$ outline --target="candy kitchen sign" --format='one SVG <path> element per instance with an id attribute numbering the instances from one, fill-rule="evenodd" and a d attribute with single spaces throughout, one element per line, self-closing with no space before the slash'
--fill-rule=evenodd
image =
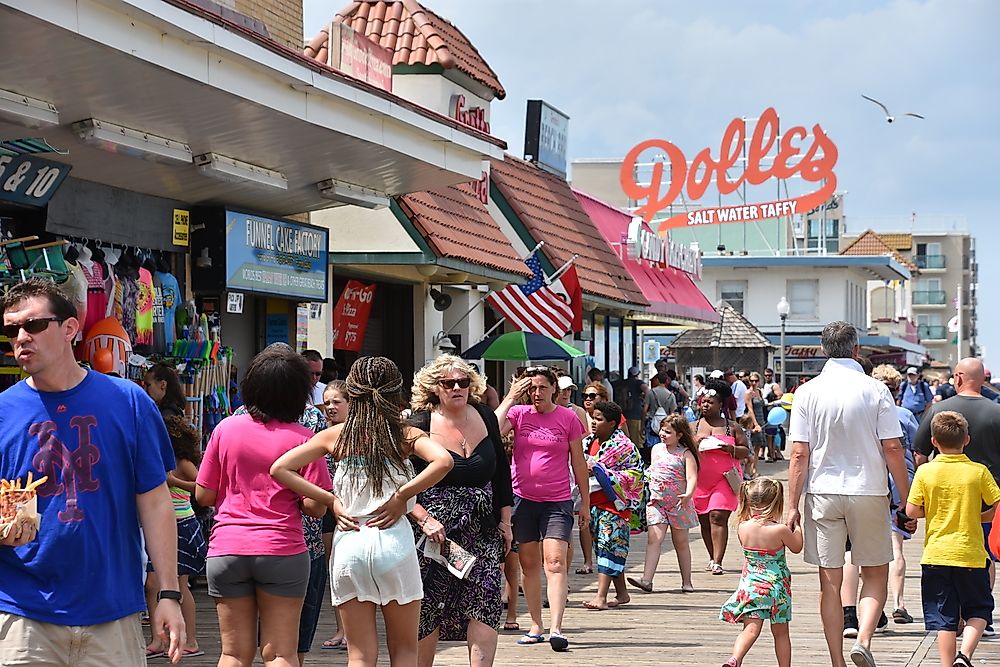
<path id="1" fill-rule="evenodd" d="M 635 216 L 630 223 L 625 241 L 629 258 L 638 261 L 648 261 L 660 268 L 671 267 L 689 274 L 694 278 L 700 280 L 702 272 L 702 262 L 700 252 L 686 245 L 662 238 L 652 232 L 641 218 Z"/>
<path id="2" fill-rule="evenodd" d="M 685 201 L 699 201 L 713 182 L 721 195 L 733 194 L 746 185 L 758 186 L 772 179 L 787 179 L 797 175 L 804 181 L 816 185 L 814 192 L 794 198 L 759 203 L 705 208 L 674 215 L 659 223 L 659 234 L 664 237 L 669 229 L 691 226 L 754 221 L 807 212 L 828 201 L 835 191 L 837 182 L 834 170 L 838 155 L 836 146 L 819 124 L 813 125 L 811 134 L 804 126 L 791 127 L 779 135 L 779 120 L 775 108 L 768 108 L 762 114 L 748 140 L 746 121 L 740 117 L 731 121 L 723 135 L 717 156 L 707 147 L 698 152 L 690 162 L 684 152 L 673 143 L 660 139 L 646 140 L 633 147 L 625 157 L 620 172 L 620 182 L 624 192 L 630 199 L 647 202 L 634 213 L 648 222 L 683 195 Z M 641 155 L 649 150 L 665 154 L 667 160 L 654 162 L 649 182 L 637 182 L 636 174 Z M 739 176 L 731 179 L 727 171 L 737 167 L 741 161 L 745 142 L 747 147 L 745 168 Z M 663 193 L 666 163 L 670 165 L 669 182 Z M 775 148 L 773 160 L 765 160 Z"/>

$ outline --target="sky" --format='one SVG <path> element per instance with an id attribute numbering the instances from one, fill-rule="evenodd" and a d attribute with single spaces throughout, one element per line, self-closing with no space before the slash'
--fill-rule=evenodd
<path id="1" fill-rule="evenodd" d="M 990 0 L 864 1 L 777 0 L 749 3 L 739 0 L 718 0 L 710 3 L 651 0 L 424 0 L 425 5 L 460 28 L 498 75 L 508 96 L 491 104 L 491 133 L 507 141 L 511 153 L 521 155 L 526 99 L 543 99 L 569 115 L 569 158 L 621 157 L 639 141 L 658 137 L 675 143 L 690 157 L 706 146 L 716 153 L 725 127 L 734 117 L 757 117 L 766 107 L 775 107 L 785 124 L 822 127 L 838 146 L 837 191 L 846 190 L 847 233 L 855 235 L 870 226 L 885 231 L 907 231 L 914 213 L 919 225 L 943 225 L 963 220 L 975 240 L 979 265 L 978 340 L 990 362 L 1000 366 L 1000 330 L 994 317 L 1000 298 L 989 286 L 1000 284 L 1000 236 L 994 224 L 1000 193 L 991 176 L 1000 152 L 1000 41 L 994 37 L 1000 21 L 1000 3 Z M 304 33 L 309 39 L 346 4 L 347 0 L 304 0 Z M 890 126 L 877 106 L 860 98 L 863 93 L 883 101 L 895 115 L 912 110 L 926 119 L 900 118 Z"/>

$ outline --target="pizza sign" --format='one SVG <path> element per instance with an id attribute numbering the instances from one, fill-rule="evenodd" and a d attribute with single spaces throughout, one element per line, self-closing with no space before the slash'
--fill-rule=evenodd
<path id="1" fill-rule="evenodd" d="M 836 189 L 837 181 L 834 171 L 838 155 L 836 146 L 819 124 L 813 125 L 811 133 L 803 126 L 792 127 L 779 134 L 779 118 L 774 108 L 768 108 L 762 114 L 749 138 L 745 119 L 735 118 L 727 127 L 716 155 L 707 147 L 698 152 L 691 162 L 679 147 L 666 140 L 652 139 L 641 142 L 631 149 L 624 159 L 620 173 L 620 182 L 624 192 L 631 200 L 646 202 L 634 213 L 649 222 L 661 211 L 668 208 L 683 194 L 685 201 L 700 201 L 713 181 L 720 195 L 730 195 L 747 185 L 758 186 L 772 179 L 784 180 L 796 176 L 817 186 L 814 191 L 798 197 L 761 203 L 705 208 L 674 215 L 659 224 L 659 233 L 665 236 L 670 228 L 762 220 L 807 212 L 828 201 Z M 636 178 L 640 157 L 648 151 L 656 151 L 666 158 L 653 163 L 651 178 L 640 181 Z M 744 144 L 746 148 L 745 166 L 737 177 L 730 177 L 730 170 L 738 171 L 744 155 Z M 665 165 L 670 167 L 668 182 L 664 193 Z"/>

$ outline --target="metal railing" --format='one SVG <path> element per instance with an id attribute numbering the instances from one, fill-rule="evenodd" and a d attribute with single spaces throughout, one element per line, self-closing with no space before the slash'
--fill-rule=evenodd
<path id="1" fill-rule="evenodd" d="M 944 305 L 946 302 L 946 293 L 942 290 L 916 290 L 912 292 L 912 301 L 913 305 Z"/>
<path id="2" fill-rule="evenodd" d="M 918 337 L 922 340 L 930 339 L 933 340 L 940 340 L 947 339 L 948 335 L 947 328 L 945 325 L 918 325 Z"/>
<path id="3" fill-rule="evenodd" d="M 945 255 L 916 255 L 914 258 L 919 269 L 942 269 L 946 268 Z"/>

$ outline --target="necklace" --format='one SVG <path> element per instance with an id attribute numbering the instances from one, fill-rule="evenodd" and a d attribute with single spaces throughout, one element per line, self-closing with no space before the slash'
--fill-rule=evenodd
<path id="1" fill-rule="evenodd" d="M 461 450 L 462 457 L 467 459 L 469 455 L 468 446 L 469 444 L 465 434 L 469 419 L 468 410 L 466 407 L 465 416 L 461 428 L 456 427 L 460 434 L 462 435 L 462 439 L 458 446 Z M 449 419 L 440 409 L 436 410 L 436 411 L 442 418 Z M 441 435 L 439 432 L 437 435 Z"/>

